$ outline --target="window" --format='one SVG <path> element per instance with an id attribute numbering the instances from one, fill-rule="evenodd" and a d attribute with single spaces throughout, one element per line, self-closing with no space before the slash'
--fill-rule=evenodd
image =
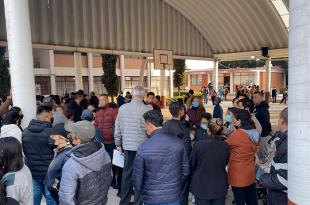
<path id="1" fill-rule="evenodd" d="M 84 93 L 89 93 L 89 83 L 88 76 L 84 76 L 82 77 L 83 85 L 83 89 Z"/>
<path id="2" fill-rule="evenodd" d="M 202 75 L 192 75 L 191 78 L 191 85 L 194 86 L 201 86 L 202 84 Z"/>
<path id="3" fill-rule="evenodd" d="M 95 77 L 94 78 L 94 92 L 97 94 L 101 94 L 106 93 L 106 90 L 103 84 L 102 83 L 102 78 L 101 76 L 97 76 Z"/>
<path id="4" fill-rule="evenodd" d="M 51 90 L 50 77 L 48 76 L 35 76 L 35 83 L 36 91 L 36 95 L 47 95 L 51 94 Z"/>
<path id="5" fill-rule="evenodd" d="M 125 77 L 125 88 L 126 92 L 127 90 L 131 92 L 133 88 L 139 85 L 139 77 L 127 77 L 129 76 Z M 143 82 L 143 86 L 146 87 L 147 85 L 147 79 L 148 78 L 144 77 Z"/>
<path id="6" fill-rule="evenodd" d="M 75 92 L 76 91 L 75 84 L 75 77 L 71 76 L 56 76 L 56 91 L 58 95 L 63 96 L 67 93 Z"/>

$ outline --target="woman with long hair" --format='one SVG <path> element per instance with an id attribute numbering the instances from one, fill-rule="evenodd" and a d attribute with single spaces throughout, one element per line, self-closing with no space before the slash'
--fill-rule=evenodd
<path id="1" fill-rule="evenodd" d="M 21 144 L 16 138 L 12 137 L 5 137 L 0 139 L 0 175 L 2 188 L 1 191 L 2 197 L 0 198 L 5 198 L 5 204 L 11 204 L 28 205 L 33 204 L 33 194 L 32 177 L 30 171 L 26 165 L 24 164 Z"/>
<path id="2" fill-rule="evenodd" d="M 240 108 L 235 116 L 235 120 L 234 125 L 236 129 L 228 138 L 226 141 L 230 148 L 230 158 L 228 166 L 228 183 L 232 186 L 232 190 L 234 195 L 236 205 L 256 205 L 258 204 L 256 192 L 255 178 L 255 156 L 258 150 L 259 146 L 259 141 L 260 137 L 259 132 L 255 129 L 255 125 L 251 117 L 250 113 L 246 110 L 240 110 Z"/>

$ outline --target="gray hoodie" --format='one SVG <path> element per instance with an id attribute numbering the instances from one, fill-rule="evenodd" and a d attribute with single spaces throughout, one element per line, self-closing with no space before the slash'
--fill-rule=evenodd
<path id="1" fill-rule="evenodd" d="M 258 131 L 256 129 L 246 130 L 243 129 L 243 131 L 247 133 L 252 141 L 255 143 L 258 143 L 260 139 L 260 135 Z"/>
<path id="2" fill-rule="evenodd" d="M 70 158 L 66 163 L 63 168 L 62 175 L 62 179 L 60 184 L 59 197 L 61 205 L 72 205 L 76 204 L 83 205 L 105 205 L 107 202 L 107 196 L 110 185 L 112 180 L 111 173 L 111 161 L 109 156 L 104 147 L 98 142 L 90 142 L 86 144 L 79 145 L 73 148 L 71 153 Z"/>

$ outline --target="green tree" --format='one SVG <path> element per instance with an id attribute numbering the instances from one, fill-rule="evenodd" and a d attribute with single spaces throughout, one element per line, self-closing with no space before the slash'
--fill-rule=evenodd
<path id="1" fill-rule="evenodd" d="M 0 48 L 0 96 L 1 98 L 5 97 L 9 94 L 10 86 L 10 76 L 8 68 L 4 61 L 4 48 Z"/>
<path id="2" fill-rule="evenodd" d="M 175 70 L 174 75 L 174 86 L 177 87 L 178 91 L 178 95 L 180 96 L 180 90 L 181 86 L 185 85 L 184 84 L 185 70 L 185 60 L 181 59 L 175 59 L 174 62 L 174 66 Z"/>
<path id="3" fill-rule="evenodd" d="M 112 101 L 114 101 L 113 96 L 117 96 L 119 88 L 119 80 L 116 74 L 116 66 L 117 58 L 115 55 L 111 55 L 103 54 L 102 57 L 102 63 L 103 71 L 104 73 L 102 77 L 102 81 L 107 91 L 107 93 L 110 97 L 111 96 Z"/>
<path id="4" fill-rule="evenodd" d="M 231 61 L 223 61 L 219 63 L 219 68 L 221 69 L 238 68 L 236 67 L 243 68 L 252 68 L 261 67 L 265 65 L 265 60 L 263 59 L 259 59 L 261 60 L 249 60 Z"/>

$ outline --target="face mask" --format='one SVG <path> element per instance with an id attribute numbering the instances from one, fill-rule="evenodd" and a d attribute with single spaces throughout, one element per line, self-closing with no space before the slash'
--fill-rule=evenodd
<path id="1" fill-rule="evenodd" d="M 55 140 L 54 140 L 50 138 L 48 140 L 48 144 L 51 149 L 53 150 L 59 146 L 55 145 Z"/>
<path id="2" fill-rule="evenodd" d="M 200 127 L 205 130 L 207 131 L 208 129 L 208 125 L 204 124 L 201 124 Z"/>
<path id="3" fill-rule="evenodd" d="M 193 103 L 193 107 L 196 108 L 200 107 L 199 106 L 199 102 L 198 101 L 194 101 Z"/>
<path id="4" fill-rule="evenodd" d="M 229 123 L 231 122 L 231 115 L 226 115 L 226 122 Z"/>

